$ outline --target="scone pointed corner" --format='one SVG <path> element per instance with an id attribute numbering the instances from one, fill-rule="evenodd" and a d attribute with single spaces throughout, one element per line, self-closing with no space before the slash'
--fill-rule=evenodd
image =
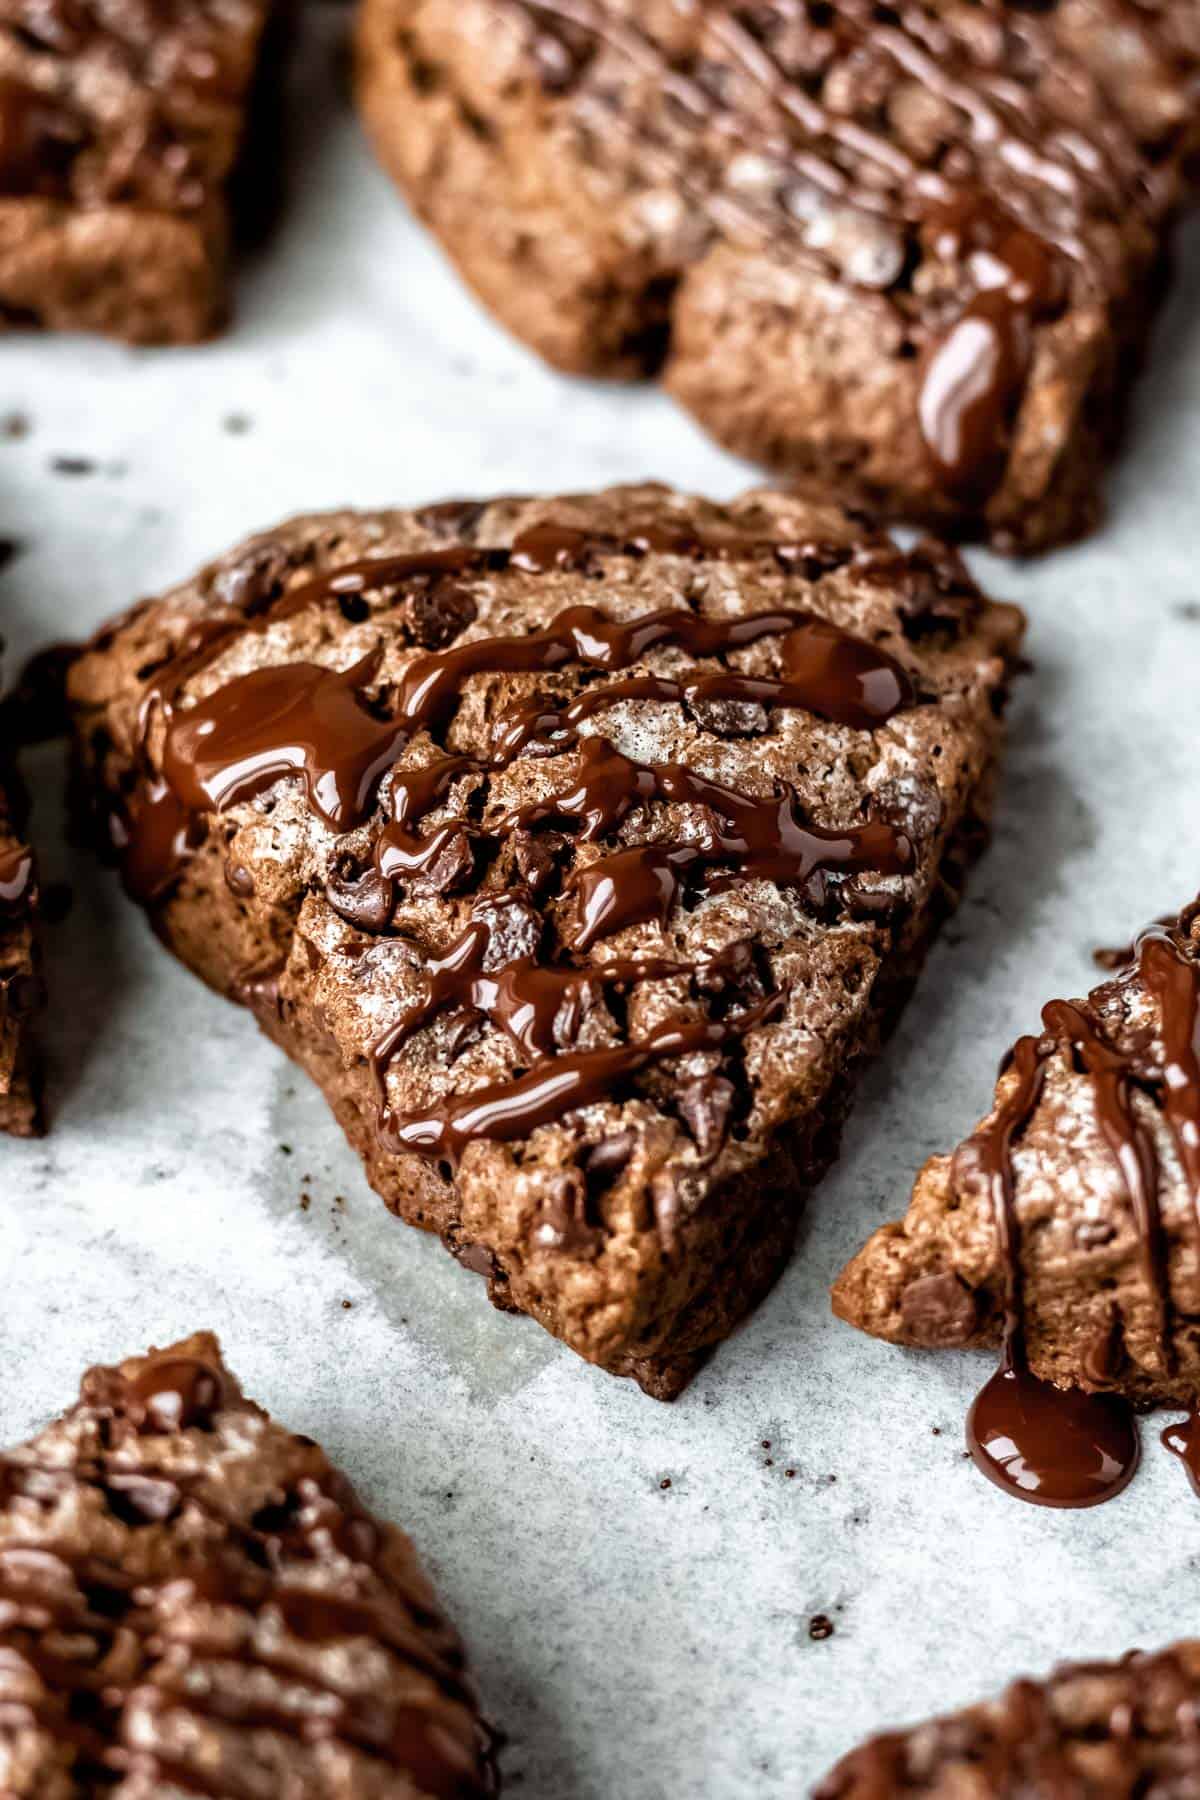
<path id="1" fill-rule="evenodd" d="M 845 1267 L 831 1290 L 836 1316 L 872 1335 L 900 1346 L 949 1347 L 999 1341 L 1003 1327 L 1034 1375 L 1061 1387 L 1116 1393 L 1139 1405 L 1192 1404 L 1200 1394 L 1200 1345 L 1193 1324 L 1200 1300 L 1200 902 L 1150 928 L 1129 948 L 1118 971 L 1079 1001 L 1052 1000 L 1042 1009 L 1040 1033 L 1020 1039 L 1003 1064 L 992 1110 L 952 1155 L 935 1156 L 918 1175 L 905 1219 L 881 1226 Z"/>
<path id="2" fill-rule="evenodd" d="M 874 1337 L 900 1346 L 920 1348 L 962 1347 L 994 1338 L 997 1327 L 997 1240 L 992 1222 L 977 1210 L 969 1217 L 956 1202 L 952 1157 L 932 1157 L 919 1174 L 905 1219 L 880 1226 L 844 1268 L 831 1289 L 832 1309 L 839 1318 Z"/>

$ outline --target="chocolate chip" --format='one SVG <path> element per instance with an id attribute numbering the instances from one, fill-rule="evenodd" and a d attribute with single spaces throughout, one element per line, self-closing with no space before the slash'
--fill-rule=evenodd
<path id="1" fill-rule="evenodd" d="M 909 1283 L 901 1298 L 901 1316 L 908 1336 L 915 1343 L 927 1346 L 951 1346 L 967 1344 L 979 1325 L 979 1308 L 975 1294 L 955 1273 L 946 1272 L 921 1277 Z"/>
<path id="2" fill-rule="evenodd" d="M 224 868 L 224 877 L 229 890 L 238 898 L 246 899 L 253 898 L 255 891 L 255 883 L 250 871 L 242 864 L 232 861 L 227 861 Z"/>
<path id="3" fill-rule="evenodd" d="M 373 933 L 384 932 L 390 923 L 396 905 L 396 896 L 393 884 L 381 876 L 373 867 L 354 878 L 332 874 L 327 882 L 325 892 L 328 903 L 340 917 L 357 930 Z"/>
<path id="4" fill-rule="evenodd" d="M 291 556 L 277 539 L 268 535 L 251 540 L 219 568 L 212 581 L 212 595 L 219 603 L 248 616 L 258 613 L 277 598 L 292 566 Z"/>
<path id="5" fill-rule="evenodd" d="M 585 1183 L 579 1171 L 571 1170 L 552 1175 L 546 1183 L 541 1205 L 541 1215 L 533 1233 L 535 1243 L 540 1247 L 580 1257 L 594 1257 L 600 1249 L 603 1234 L 588 1221 L 588 1198 Z"/>
<path id="6" fill-rule="evenodd" d="M 725 1139 L 735 1096 L 733 1084 L 723 1076 L 711 1074 L 698 1077 L 684 1084 L 679 1091 L 676 1103 L 678 1113 L 696 1144 L 702 1157 L 709 1158 L 716 1155 Z"/>
<path id="7" fill-rule="evenodd" d="M 814 1641 L 821 1641 L 830 1638 L 835 1633 L 835 1627 L 832 1621 L 827 1615 L 817 1614 L 810 1619 L 808 1627 L 808 1636 Z"/>
<path id="8" fill-rule="evenodd" d="M 181 1490 L 172 1482 L 138 1473 L 113 1473 L 107 1477 L 104 1488 L 105 1499 L 112 1513 L 125 1524 L 134 1527 L 150 1523 L 165 1523 L 178 1511 L 182 1498 Z"/>
<path id="9" fill-rule="evenodd" d="M 415 514 L 416 521 L 440 539 L 470 542 L 485 509 L 483 504 L 472 500 L 452 499 L 424 507 Z"/>
<path id="10" fill-rule="evenodd" d="M 1091 1250 L 1105 1246 L 1112 1242 L 1116 1235 L 1116 1227 L 1109 1220 L 1083 1221 L 1075 1228 L 1074 1239 L 1076 1246 L 1083 1250 Z"/>
<path id="11" fill-rule="evenodd" d="M 429 650 L 442 649 L 461 633 L 477 616 L 476 600 L 470 590 L 458 583 L 423 576 L 405 593 L 399 612 L 415 644 Z"/>

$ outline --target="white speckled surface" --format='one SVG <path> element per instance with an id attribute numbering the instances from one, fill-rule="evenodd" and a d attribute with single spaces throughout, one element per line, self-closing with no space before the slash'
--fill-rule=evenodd
<path id="1" fill-rule="evenodd" d="M 988 1097 L 998 1054 L 1050 994 L 1089 985 L 1088 951 L 1191 896 L 1200 882 L 1200 785 L 1194 776 L 1200 624 L 1200 241 L 1194 233 L 1100 537 L 1031 567 L 978 559 L 994 589 L 1028 604 L 1036 671 L 1019 693 L 997 837 L 886 1058 L 864 1085 L 840 1166 L 809 1208 L 796 1261 L 767 1304 L 672 1409 L 594 1373 L 531 1325 L 490 1312 L 478 1281 L 382 1211 L 317 1097 L 240 1014 L 210 996 L 160 952 L 109 876 L 61 846 L 56 752 L 36 761 L 46 873 L 72 881 L 76 908 L 50 935 L 52 1134 L 41 1144 L 0 1143 L 0 1443 L 20 1438 L 73 1396 L 81 1367 L 210 1324 L 249 1388 L 285 1421 L 322 1439 L 377 1507 L 409 1526 L 466 1637 L 492 1710 L 509 1732 L 508 1779 L 529 1800 L 729 1800 L 797 1794 L 863 1732 L 969 1699 L 1020 1670 L 1195 1632 L 1200 1516 L 1179 1469 L 1146 1431 L 1146 1466 L 1125 1497 L 1090 1514 L 1044 1512 L 1005 1500 L 963 1461 L 961 1420 L 984 1366 L 970 1356 L 908 1356 L 858 1337 L 830 1317 L 826 1285 L 874 1223 L 901 1210 L 918 1162 L 961 1136 Z M 32 434 L 0 445 L 0 532 L 26 545 L 0 588 L 0 621 L 15 654 L 85 629 L 256 527 L 298 509 L 585 485 L 649 475 L 725 495 L 751 479 L 656 392 L 602 389 L 554 377 L 484 319 L 369 162 L 338 91 L 338 8 L 310 15 L 294 100 L 303 131 L 292 199 L 275 242 L 244 275 L 233 334 L 204 351 L 136 353 L 94 342 L 11 339 L 0 348 L 0 409 L 28 412 Z M 94 458 L 91 475 L 54 473 L 58 455 Z M 835 1635 L 812 1642 L 807 1622 L 823 1611 Z"/>

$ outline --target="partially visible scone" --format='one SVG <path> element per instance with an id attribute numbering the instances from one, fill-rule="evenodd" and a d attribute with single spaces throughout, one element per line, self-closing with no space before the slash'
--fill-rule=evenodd
<path id="1" fill-rule="evenodd" d="M 229 184 L 248 131 L 248 115 L 263 84 L 267 30 L 275 0 L 0 0 L 0 325 L 100 332 L 138 343 L 186 343 L 209 336 L 223 320 L 229 236 Z"/>
<path id="2" fill-rule="evenodd" d="M 22 1136 L 37 1135 L 42 1118 L 34 1075 L 34 1059 L 30 1039 L 30 1020 L 40 1001 L 41 987 L 35 920 L 38 895 L 36 861 L 24 834 L 26 809 L 24 792 L 5 738 L 5 712 L 0 705 L 0 1130 Z"/>
<path id="3" fill-rule="evenodd" d="M 486 1276 L 496 1304 L 531 1314 L 588 1359 L 670 1397 L 762 1294 L 787 1256 L 803 1194 L 832 1158 L 853 1074 L 899 1003 L 980 842 L 1021 617 L 984 600 L 955 556 L 935 545 L 905 555 L 833 509 L 760 493 L 723 507 L 645 486 L 576 497 L 302 518 L 243 544 L 189 583 L 114 624 L 73 666 L 69 684 L 82 776 L 120 851 L 126 881 L 165 942 L 218 990 L 251 1004 L 263 1027 L 318 1079 L 387 1204 Z"/>
<path id="4" fill-rule="evenodd" d="M 843 1272 L 834 1288 L 834 1310 L 847 1321 L 892 1343 L 936 1347 L 999 1341 L 1007 1308 L 1035 1374 L 1063 1386 L 1114 1390 L 1139 1403 L 1195 1402 L 1200 1394 L 1200 907 L 1193 904 L 1174 922 L 1144 932 L 1121 971 L 1080 1002 L 1053 1001 L 1043 1009 L 1041 1032 L 1023 1039 L 1002 1065 L 993 1112 L 953 1154 L 933 1157 L 919 1175 L 905 1220 L 880 1228 Z"/>
<path id="5" fill-rule="evenodd" d="M 999 1698 L 910 1729 L 883 1733 L 848 1754 L 815 1789 L 815 1800 L 892 1800 L 907 1795 L 939 1796 L 947 1800 L 1032 1800 L 1033 1796 L 1062 1796 L 1064 1800 L 1168 1800 L 1193 1791 L 1200 1778 L 1200 1739 L 1194 1725 L 1200 1703 L 1200 1642 L 1184 1641 L 1156 1654 L 1132 1653 L 1119 1661 L 1068 1664 L 1044 1681 L 1018 1680 Z"/>
<path id="6" fill-rule="evenodd" d="M 0 1791 L 13 1800 L 87 1800 L 102 1793 L 128 1800 L 171 1800 L 184 1793 L 256 1800 L 477 1800 L 496 1791 L 489 1734 L 480 1719 L 461 1648 L 402 1532 L 371 1517 L 314 1441 L 287 1431 L 242 1395 L 211 1334 L 200 1333 L 177 1344 L 85 1375 L 78 1404 L 29 1442 L 0 1457 Z"/>
<path id="7" fill-rule="evenodd" d="M 1169 229 L 1188 187 L 1188 157 L 1200 141 L 1200 7 L 1195 0 L 1039 0 L 1039 4 L 960 5 L 928 0 L 882 10 L 867 0 L 775 0 L 769 4 L 663 0 L 364 0 L 358 29 L 357 96 L 378 156 L 490 308 L 556 366 L 616 376 L 654 371 L 731 448 L 778 468 L 808 491 L 1030 549 L 1086 531 L 1097 519 L 1100 483 L 1161 289 Z"/>

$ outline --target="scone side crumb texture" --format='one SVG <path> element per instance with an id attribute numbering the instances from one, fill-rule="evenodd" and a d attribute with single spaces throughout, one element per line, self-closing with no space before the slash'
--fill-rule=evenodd
<path id="1" fill-rule="evenodd" d="M 150 9 L 129 0 L 79 0 L 79 5 L 17 5 L 0 18 L 0 318 L 17 327 L 94 331 L 137 343 L 189 343 L 211 336 L 225 318 L 231 187 L 248 134 L 248 112 L 262 101 L 279 63 L 282 10 L 271 0 L 172 0 Z"/>
<path id="2" fill-rule="evenodd" d="M 880 26 L 865 1 L 736 9 L 716 0 L 681 9 L 665 0 L 364 0 L 357 35 L 357 100 L 377 155 L 468 280 L 500 320 L 561 369 L 619 376 L 657 372 L 718 439 L 809 487 L 900 518 L 948 523 L 1009 548 L 1034 549 L 1090 530 L 1099 513 L 1099 485 L 1162 286 L 1166 237 L 1186 191 L 1187 150 L 1200 144 L 1200 5 L 1131 9 L 1121 0 L 1060 0 L 1037 9 L 911 6 Z"/>
<path id="3" fill-rule="evenodd" d="M 243 1396 L 212 1335 L 203 1331 L 168 1348 L 86 1374 L 78 1404 L 27 1443 L 0 1457 L 0 1789 L 15 1800 L 81 1800 L 114 1782 L 148 1800 L 182 1791 L 235 1796 L 285 1792 L 296 1800 L 465 1800 L 495 1792 L 488 1734 L 480 1721 L 460 1647 L 403 1533 L 370 1517 L 315 1442 L 287 1431 Z"/>
<path id="4" fill-rule="evenodd" d="M 1116 1388 L 1143 1404 L 1190 1403 L 1200 1392 L 1200 1240 L 1194 1195 L 1163 1093 L 1171 1085 L 1190 1109 L 1200 1105 L 1200 1093 L 1176 1070 L 1168 1084 L 1161 995 L 1154 994 L 1132 946 L 1128 966 L 1078 1001 L 1045 1009 L 1037 1101 L 1014 1135 L 1009 1159 L 1025 1347 L 1034 1373 L 1065 1386 Z M 1008 1273 L 997 1225 L 996 1192 L 976 1148 L 1016 1089 L 1017 1073 L 1009 1066 L 999 1077 L 994 1110 L 954 1154 L 934 1156 L 919 1173 L 905 1219 L 881 1227 L 842 1272 L 833 1290 L 834 1310 L 848 1322 L 892 1343 L 933 1348 L 996 1342 L 1000 1336 Z M 1135 1163 L 1145 1171 L 1146 1196 L 1134 1195 L 1076 1040 L 1055 1033 L 1059 1015 L 1082 1019 L 1090 1035 L 1129 1073 L 1115 1095 Z M 1176 947 L 1168 968 L 1182 984 L 1179 1006 L 1194 1008 L 1200 965 L 1200 912 L 1194 904 L 1182 913 L 1168 936 Z M 1146 1219 L 1156 1223 L 1161 1248 L 1147 1251 Z M 1142 941 L 1164 940 L 1161 927 Z"/>
<path id="5" fill-rule="evenodd" d="M 889 1800 L 892 1795 L 923 1794 L 979 1800 L 1014 1800 L 1032 1793 L 1086 1794 L 1093 1800 L 1126 1800 L 1127 1795 L 1164 1796 L 1187 1790 L 1200 1772 L 1200 1743 L 1193 1724 L 1200 1698 L 1200 1642 L 1184 1641 L 1154 1654 L 1133 1653 L 1119 1661 L 1066 1664 L 1044 1681 L 1018 1680 L 1000 1697 L 909 1729 L 884 1733 L 851 1751 L 815 1789 L 814 1800 Z"/>
<path id="6" fill-rule="evenodd" d="M 832 722 L 797 706 L 626 698 L 582 721 L 577 744 L 530 746 L 502 767 L 472 768 L 516 705 L 580 703 L 600 674 L 572 661 L 542 673 L 479 671 L 457 686 L 451 711 L 404 745 L 367 821 L 341 837 L 325 827 L 294 780 L 192 822 L 195 845 L 172 886 L 149 907 L 159 936 L 212 985 L 252 1004 L 265 1028 L 318 1079 L 387 1204 L 487 1275 L 495 1303 L 530 1313 L 589 1359 L 668 1395 L 766 1288 L 786 1255 L 803 1190 L 833 1155 L 850 1074 L 896 1006 L 984 831 L 1003 703 L 1023 624 L 1015 609 L 987 604 L 951 553 L 929 547 L 907 558 L 830 508 L 761 492 L 723 508 L 647 486 L 589 496 L 305 518 L 258 537 L 103 634 L 73 667 L 70 689 L 82 775 L 102 811 L 126 811 L 146 774 L 158 781 L 166 737 L 160 708 L 142 704 L 174 650 L 232 619 L 239 630 L 186 678 L 174 703 L 177 717 L 251 672 L 299 664 L 370 671 L 365 701 L 385 724 L 422 659 L 509 634 L 522 640 L 580 605 L 620 622 L 662 612 L 726 622 L 782 607 L 812 613 L 900 667 L 915 699 L 873 731 Z M 780 1006 L 742 1039 L 657 1062 L 517 1141 L 470 1141 L 456 1171 L 445 1157 L 398 1153 L 381 1141 L 371 1047 L 422 999 L 426 967 L 484 920 L 502 963 L 603 970 L 632 957 L 681 967 L 585 992 L 574 1024 L 555 1014 L 555 1054 L 603 1052 L 683 1022 L 690 1029 Z M 644 767 L 682 770 L 750 796 L 793 793 L 797 814 L 842 844 L 867 828 L 912 840 L 908 873 L 833 875 L 819 905 L 794 887 L 738 877 L 684 892 L 666 917 L 628 925 L 578 954 L 575 884 L 604 858 L 646 843 L 673 850 L 712 836 L 707 807 L 659 797 L 592 841 L 565 828 L 513 829 L 513 816 L 567 791 L 603 747 Z M 389 1116 L 408 1118 L 518 1078 L 531 1061 L 481 1005 L 435 1014 L 382 1071 Z M 398 788 L 448 754 L 464 764 L 421 824 L 423 846 L 443 835 L 447 853 L 397 891 L 381 925 L 363 917 Z M 714 656 L 692 657 L 671 642 L 647 650 L 619 679 L 661 682 L 701 672 L 770 682 L 781 674 L 778 634 Z M 476 556 L 477 566 L 288 606 L 317 572 L 397 553 Z M 591 546 L 574 565 L 527 570 L 509 548 L 546 530 Z"/>
<path id="7" fill-rule="evenodd" d="M 35 861 L 25 836 L 26 812 L 25 796 L 7 738 L 4 706 L 0 701 L 0 1131 L 20 1136 L 35 1136 L 41 1131 L 42 1118 L 31 1032 L 31 1016 L 40 1004 L 42 994 L 39 950 L 35 929 L 37 878 Z"/>

